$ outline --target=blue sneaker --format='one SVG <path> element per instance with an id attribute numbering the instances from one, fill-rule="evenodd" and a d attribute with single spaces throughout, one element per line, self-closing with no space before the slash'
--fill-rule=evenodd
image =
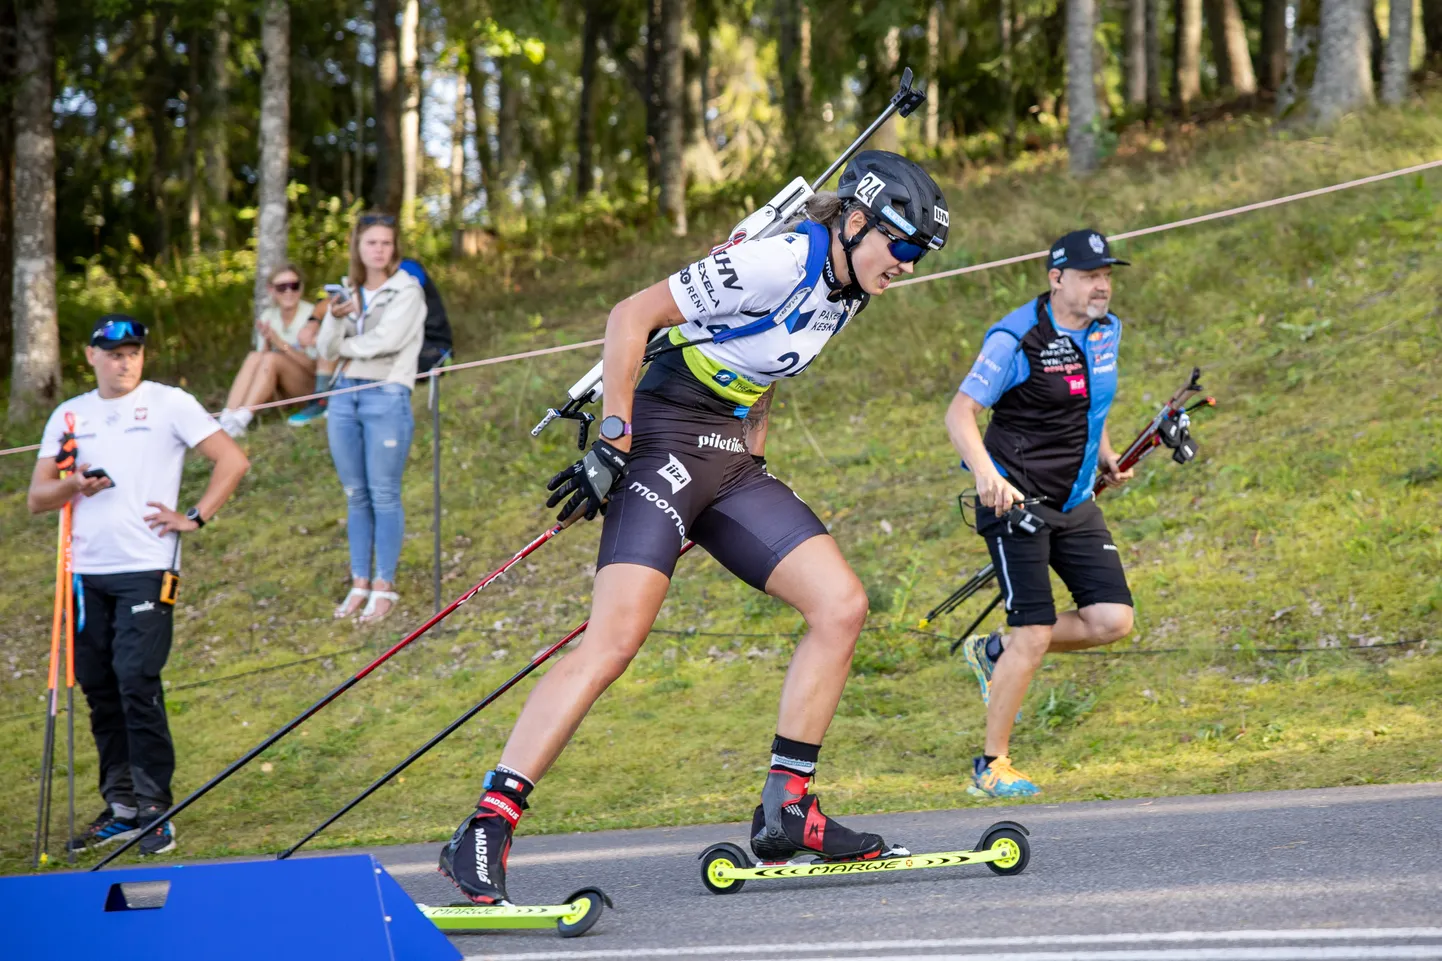
<path id="1" fill-rule="evenodd" d="M 984 766 L 985 758 L 978 755 L 973 762 L 974 772 L 968 793 L 995 798 L 1026 797 L 1040 795 L 1041 789 L 1013 767 L 1008 756 L 997 757 L 988 765 Z"/>
<path id="2" fill-rule="evenodd" d="M 987 655 L 986 648 L 991 637 L 1000 635 L 1000 631 L 995 631 L 988 635 L 973 635 L 963 644 L 963 650 L 966 661 L 976 675 L 980 688 L 981 699 L 985 705 L 989 705 L 989 688 L 995 665 L 994 661 Z"/>
<path id="3" fill-rule="evenodd" d="M 300 411 L 289 416 L 286 422 L 291 426 L 305 426 L 317 420 L 325 419 L 327 415 L 327 406 L 318 402 L 312 402 Z"/>
<path id="4" fill-rule="evenodd" d="M 141 827 L 134 817 L 127 818 L 116 815 L 112 807 L 108 807 L 80 833 L 71 839 L 67 846 L 67 850 L 77 852 L 90 848 L 105 846 L 111 843 L 130 839 L 139 833 Z"/>
<path id="5" fill-rule="evenodd" d="M 152 806 L 140 811 L 139 820 L 142 824 L 150 823 L 144 829 L 145 833 L 138 845 L 139 853 L 143 856 L 157 855 L 175 850 L 176 842 L 172 821 L 156 822 L 152 820 L 165 812 L 157 806 Z"/>

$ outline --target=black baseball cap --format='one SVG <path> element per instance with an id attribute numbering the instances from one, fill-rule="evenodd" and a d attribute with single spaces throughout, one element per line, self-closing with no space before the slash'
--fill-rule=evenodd
<path id="1" fill-rule="evenodd" d="M 1048 258 L 1048 269 L 1062 269 L 1091 270 L 1110 265 L 1130 266 L 1130 262 L 1112 256 L 1107 237 L 1093 229 L 1082 229 L 1065 234 L 1050 246 Z"/>
<path id="2" fill-rule="evenodd" d="M 108 350 L 127 345 L 144 345 L 147 332 L 146 326 L 128 315 L 113 313 L 102 316 L 96 321 L 89 342 L 90 346 Z"/>

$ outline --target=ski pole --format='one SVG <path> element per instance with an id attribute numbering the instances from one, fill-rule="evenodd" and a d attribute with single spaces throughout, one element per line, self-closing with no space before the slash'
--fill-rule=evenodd
<path id="1" fill-rule="evenodd" d="M 338 698 L 382 664 L 435 626 L 530 554 L 561 532 L 579 516 L 579 511 L 565 522 L 557 523 L 530 542 L 509 560 L 401 640 L 246 753 L 185 798 L 160 815 L 153 823 L 168 821 L 202 797 L 279 740 Z M 97 871 L 139 841 L 145 832 L 140 832 L 109 854 L 90 870 Z"/>
<path id="2" fill-rule="evenodd" d="M 554 644 L 535 655 L 531 661 L 485 697 L 382 776 L 294 845 L 277 855 L 278 860 L 286 859 L 366 799 L 413 763 L 447 738 L 478 713 L 503 695 L 586 629 L 589 623 L 587 619 Z M 683 556 L 695 546 L 695 541 L 687 541 L 682 547 L 678 556 Z"/>
<path id="3" fill-rule="evenodd" d="M 69 504 L 61 510 L 57 535 L 56 576 L 51 631 L 51 640 L 47 687 L 48 701 L 42 752 L 42 760 L 37 807 L 37 817 L 34 840 L 33 866 L 37 868 L 48 858 L 49 785 L 50 781 L 57 706 L 58 664 L 62 626 L 62 616 L 64 597 L 64 548 Z"/>
<path id="4" fill-rule="evenodd" d="M 65 547 L 66 570 L 65 637 L 66 656 L 67 768 L 68 831 L 66 846 L 68 864 L 76 864 L 76 851 L 71 842 L 75 836 L 75 729 L 74 722 L 75 652 L 76 616 L 77 604 L 75 592 L 77 577 L 73 572 L 73 554 L 71 544 L 71 525 L 67 524 L 67 535 Z"/>

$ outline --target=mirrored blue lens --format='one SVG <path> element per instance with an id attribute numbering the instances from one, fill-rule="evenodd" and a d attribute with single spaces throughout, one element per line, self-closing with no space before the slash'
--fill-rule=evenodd
<path id="1" fill-rule="evenodd" d="M 890 241 L 888 248 L 891 255 L 900 262 L 906 262 L 917 263 L 925 254 L 929 248 L 912 242 L 911 241 Z"/>
<path id="2" fill-rule="evenodd" d="M 137 322 L 127 321 L 110 321 L 97 330 L 91 340 L 115 341 L 130 337 L 145 337 L 145 328 Z"/>

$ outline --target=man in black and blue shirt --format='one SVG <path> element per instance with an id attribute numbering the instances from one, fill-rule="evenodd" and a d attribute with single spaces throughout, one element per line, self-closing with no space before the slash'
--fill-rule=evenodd
<path id="1" fill-rule="evenodd" d="M 975 477 L 978 494 L 977 531 L 987 542 L 1003 593 L 1011 633 L 972 637 L 965 645 L 966 656 L 978 678 L 988 715 L 984 753 L 973 761 L 973 788 L 990 796 L 1030 796 L 1041 790 L 1011 765 L 1008 741 L 1027 689 L 1046 652 L 1081 649 L 1110 643 L 1129 634 L 1133 621 L 1132 599 L 1117 550 L 1092 494 L 1098 470 L 1114 485 L 1131 478 L 1131 471 L 1117 472 L 1118 456 L 1108 437 L 1106 420 L 1116 390 L 1121 321 L 1109 311 L 1112 267 L 1128 263 L 1113 256 L 1106 238 L 1095 230 L 1078 230 L 1054 242 L 1047 257 L 1050 289 L 989 328 L 980 355 L 950 405 L 946 420 L 951 439 Z M 1053 602 L 1048 566 L 1057 572 L 1072 594 L 1077 609 L 1057 615 Z M 984 439 L 976 423 L 979 411 L 993 410 Z"/>

